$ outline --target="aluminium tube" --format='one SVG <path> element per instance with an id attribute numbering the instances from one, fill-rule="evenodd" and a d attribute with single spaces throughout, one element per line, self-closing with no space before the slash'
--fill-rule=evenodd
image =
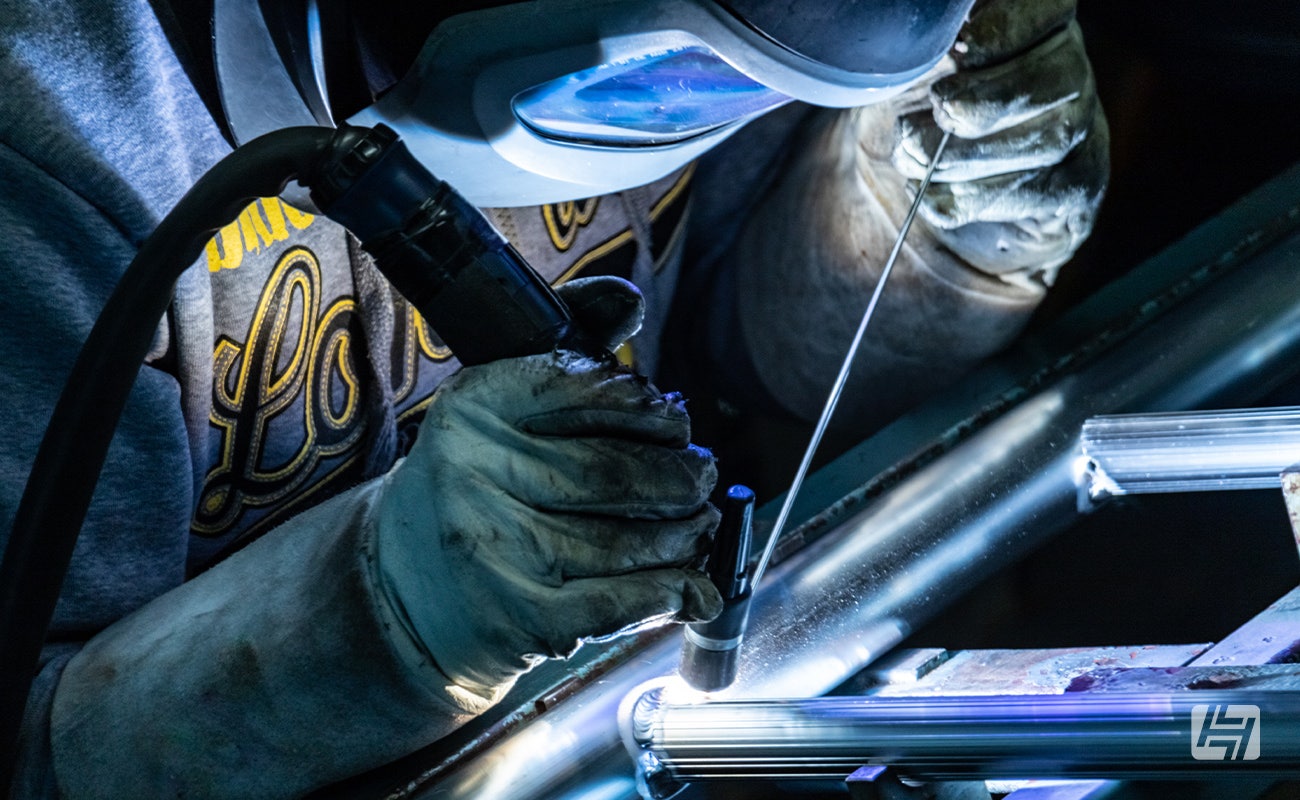
<path id="1" fill-rule="evenodd" d="M 864 765 L 887 765 L 905 777 L 919 780 L 1071 778 L 1198 780 L 1246 775 L 1291 778 L 1300 777 L 1300 691 L 1219 690 L 1163 692 L 1070 693 L 1055 695 L 887 697 L 830 697 L 686 704 L 666 704 L 653 692 L 643 696 L 630 716 L 636 739 L 677 782 L 749 779 L 843 779 Z"/>
<path id="2" fill-rule="evenodd" d="M 1083 455 L 1087 458 L 1084 477 L 1089 500 L 1126 494 L 1280 488 L 1282 472 L 1300 461 L 1300 407 L 1289 407 L 1114 415 L 1102 415 L 1085 421 L 1080 438 Z"/>
<path id="3" fill-rule="evenodd" d="M 839 685 L 966 591 L 1072 522 L 1077 516 L 1075 475 L 1078 433 L 1085 419 L 1103 413 L 1248 404 L 1300 363 L 1300 238 L 1294 232 L 1205 286 L 1099 358 L 1085 360 L 881 496 L 860 513 L 774 567 L 758 588 L 731 698 L 815 696 Z M 634 798 L 633 765 L 621 742 L 616 719 L 620 702 L 640 685 L 673 672 L 681 644 L 669 636 L 472 757 L 460 760 L 415 795 L 422 798 L 543 799 L 563 796 Z"/>

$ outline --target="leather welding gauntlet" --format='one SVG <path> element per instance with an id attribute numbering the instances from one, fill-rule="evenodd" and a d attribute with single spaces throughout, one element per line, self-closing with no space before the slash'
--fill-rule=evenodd
<path id="1" fill-rule="evenodd" d="M 953 132 L 855 362 L 837 421 L 859 433 L 869 431 L 955 379 L 977 361 L 1003 348 L 1023 327 L 1057 274 L 1090 232 L 1108 175 L 1107 129 L 1070 0 L 992 0 L 977 4 L 951 55 L 919 85 L 888 102 L 847 112 L 817 111 L 793 145 L 788 163 L 739 236 L 732 255 L 738 265 L 736 288 L 744 339 L 764 387 L 786 408 L 804 419 L 815 419 L 943 130 Z"/>
<path id="2" fill-rule="evenodd" d="M 1057 272 L 1090 233 L 1108 174 L 1107 129 L 1071 0 L 996 0 L 977 5 L 953 51 L 957 71 L 930 84 L 921 110 L 903 114 L 896 124 L 889 159 L 896 170 L 909 179 L 920 180 L 944 130 L 953 134 L 920 209 L 931 235 L 975 268 L 1010 282 L 1050 286 Z M 884 148 L 871 147 L 875 161 L 884 158 Z"/>
<path id="3" fill-rule="evenodd" d="M 490 700 L 540 658 L 568 656 L 586 638 L 606 636 L 649 620 L 713 618 L 720 609 L 720 598 L 705 576 L 693 567 L 706 551 L 718 512 L 706 502 L 717 476 L 711 453 L 690 444 L 690 423 L 681 397 L 659 393 L 646 379 L 615 363 L 565 351 L 464 368 L 442 385 L 434 397 L 413 452 L 387 477 L 380 502 L 376 550 L 379 581 L 399 619 L 441 672 L 459 687 Z M 616 279 L 597 279 L 597 286 L 569 290 L 566 296 L 579 318 L 593 315 L 579 295 L 590 297 L 595 305 L 616 306 L 632 287 Z M 621 341 L 626 325 L 614 324 L 623 331 L 609 338 L 611 347 Z M 622 294 L 600 290 L 622 285 Z"/>
<path id="4" fill-rule="evenodd" d="M 646 620 L 712 618 L 721 608 L 715 588 L 691 566 L 705 550 L 717 513 L 706 501 L 716 476 L 712 456 L 689 444 L 690 425 L 682 401 L 611 362 L 556 352 L 464 369 L 437 392 L 412 453 L 382 479 L 370 481 L 298 515 L 216 566 L 159 597 L 93 637 L 67 664 L 52 701 L 49 739 L 61 796 L 71 799 L 108 797 L 292 798 L 411 753 L 483 710 L 539 657 L 568 654 L 584 638 L 609 634 Z M 588 332 L 612 345 L 634 332 L 642 302 L 634 287 L 617 279 L 594 279 L 565 287 L 564 296 Z"/>

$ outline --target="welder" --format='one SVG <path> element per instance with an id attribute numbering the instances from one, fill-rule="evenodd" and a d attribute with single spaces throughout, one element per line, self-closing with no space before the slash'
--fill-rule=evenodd
<path id="1" fill-rule="evenodd" d="M 42 432 L 80 342 L 134 251 L 193 182 L 238 144 L 281 126 L 389 125 L 427 166 L 476 204 L 563 297 L 590 339 L 622 361 L 563 349 L 461 368 L 427 321 L 384 281 L 356 240 L 295 190 L 254 202 L 218 232 L 177 286 L 125 411 L 71 564 L 26 711 L 13 793 L 20 797 L 295 796 L 385 763 L 438 739 L 497 700 L 536 662 L 569 654 L 583 641 L 658 622 L 711 619 L 722 602 L 698 566 L 716 523 L 713 455 L 692 443 L 685 400 L 643 377 L 675 376 L 731 411 L 814 417 L 941 129 L 953 131 L 841 408 L 862 429 L 879 424 L 1012 340 L 1090 229 L 1107 178 L 1106 129 L 1072 6 L 1067 0 L 907 0 L 794 4 L 772 0 L 545 1 L 426 4 L 219 0 L 214 4 L 132 0 L 0 1 L 0 221 L 5 279 L 0 503 L 6 535 Z"/>

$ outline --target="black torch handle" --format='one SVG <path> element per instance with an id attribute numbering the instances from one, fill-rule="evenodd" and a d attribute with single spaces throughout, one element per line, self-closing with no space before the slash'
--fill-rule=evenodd
<path id="1" fill-rule="evenodd" d="M 426 171 L 391 130 L 381 125 L 373 129 L 356 129 L 354 144 L 322 169 L 313 182 L 312 199 L 323 212 L 355 233 L 387 279 L 408 299 L 463 364 L 478 364 L 504 358 L 538 354 L 560 347 L 598 355 L 605 349 L 588 342 L 578 329 L 567 306 L 480 212 L 450 186 Z"/>

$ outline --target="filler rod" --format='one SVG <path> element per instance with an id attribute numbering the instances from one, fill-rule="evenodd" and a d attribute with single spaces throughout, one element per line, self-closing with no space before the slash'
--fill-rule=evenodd
<path id="1" fill-rule="evenodd" d="M 774 526 L 752 578 L 751 585 L 756 587 L 767 567 L 803 482 L 841 396 L 854 360 L 878 303 L 887 280 L 892 270 L 942 154 L 951 135 L 946 130 L 935 151 L 910 207 L 901 225 L 897 236 L 833 385 L 791 485 L 786 494 Z"/>

